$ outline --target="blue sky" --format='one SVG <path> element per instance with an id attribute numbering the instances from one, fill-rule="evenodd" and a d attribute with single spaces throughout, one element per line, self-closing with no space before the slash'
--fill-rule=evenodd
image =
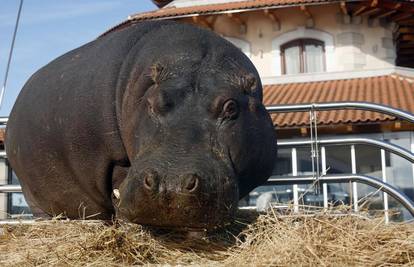
<path id="1" fill-rule="evenodd" d="M 23 7 L 12 60 L 4 101 L 0 111 L 0 116 L 8 116 L 20 90 L 29 77 L 37 70 L 55 58 L 77 47 L 94 39 L 108 29 L 122 21 L 132 14 L 157 9 L 150 0 L 24 0 Z M 2 0 L 0 6 L 0 88 L 3 82 L 11 40 L 20 0 Z"/>

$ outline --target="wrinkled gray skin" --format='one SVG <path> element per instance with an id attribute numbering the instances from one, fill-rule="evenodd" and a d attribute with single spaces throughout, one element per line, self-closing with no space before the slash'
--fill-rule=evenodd
<path id="1" fill-rule="evenodd" d="M 10 162 L 21 182 L 24 193 L 34 213 L 53 215 L 62 213 L 71 218 L 88 217 L 110 219 L 115 214 L 136 223 L 171 228 L 195 229 L 216 227 L 232 219 L 239 199 L 266 180 L 271 173 L 276 155 L 276 138 L 271 120 L 262 103 L 262 88 L 257 71 L 247 57 L 237 48 L 212 32 L 191 26 L 169 22 L 147 22 L 136 24 L 109 34 L 57 58 L 34 74 L 22 89 L 10 116 L 6 134 L 6 148 Z"/>

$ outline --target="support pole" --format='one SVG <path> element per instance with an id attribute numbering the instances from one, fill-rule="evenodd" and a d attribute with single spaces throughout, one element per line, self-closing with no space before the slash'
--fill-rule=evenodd
<path id="1" fill-rule="evenodd" d="M 1 109 L 3 102 L 4 95 L 7 83 L 10 66 L 13 53 L 16 36 L 19 23 L 20 19 L 21 12 L 23 3 L 23 0 L 20 0 L 20 2 L 17 16 L 14 30 L 12 40 L 7 63 L 6 70 L 3 83 L 2 88 L 0 92 L 0 109 Z"/>

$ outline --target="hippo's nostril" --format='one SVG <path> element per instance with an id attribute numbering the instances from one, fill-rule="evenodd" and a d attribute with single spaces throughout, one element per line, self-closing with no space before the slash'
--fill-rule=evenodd
<path id="1" fill-rule="evenodd" d="M 199 183 L 199 179 L 197 175 L 189 175 L 186 180 L 185 182 L 185 186 L 184 187 L 186 191 L 192 192 L 197 189 Z"/>
<path id="2" fill-rule="evenodd" d="M 146 172 L 144 178 L 144 186 L 149 190 L 153 190 L 155 188 L 157 181 L 157 173 L 153 171 L 149 171 L 151 172 Z"/>

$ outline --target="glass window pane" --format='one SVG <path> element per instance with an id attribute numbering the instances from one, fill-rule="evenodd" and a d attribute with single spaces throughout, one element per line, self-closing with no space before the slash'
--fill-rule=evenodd
<path id="1" fill-rule="evenodd" d="M 7 212 L 10 216 L 11 217 L 21 217 L 30 216 L 31 212 L 25 199 L 23 193 L 8 193 L 7 196 L 7 202 L 8 200 L 7 208 Z M 9 170 L 8 175 L 8 183 L 16 185 L 20 184 L 18 178 L 15 173 L 11 168 L 9 164 L 8 166 Z"/>
<path id="2" fill-rule="evenodd" d="M 414 201 L 414 195 L 413 170 L 413 166 L 410 162 L 399 156 L 386 152 L 386 174 L 387 182 L 396 187 L 402 191 Z M 410 147 L 410 140 L 409 136 L 406 136 L 402 138 L 395 138 L 385 141 L 388 141 L 401 147 L 406 149 Z"/>
<path id="3" fill-rule="evenodd" d="M 327 184 L 328 190 L 328 201 L 331 205 L 335 206 L 340 205 L 349 205 L 351 204 L 350 199 L 350 193 L 351 189 L 349 183 L 329 183 Z"/>
<path id="4" fill-rule="evenodd" d="M 351 146 L 339 145 L 337 146 L 326 146 L 325 150 L 327 174 L 335 174 L 352 173 Z M 328 183 L 328 202 L 334 205 L 350 205 L 350 190 L 349 183 Z"/>
<path id="5" fill-rule="evenodd" d="M 324 70 L 324 55 L 323 48 L 321 45 L 313 44 L 309 44 L 305 45 L 305 50 L 304 54 L 305 58 L 305 72 L 323 72 Z"/>
<path id="6" fill-rule="evenodd" d="M 297 158 L 297 164 L 298 176 L 305 175 L 313 175 L 312 168 L 312 167 L 311 147 L 307 146 L 305 147 L 300 147 L 296 148 Z M 321 164 L 319 161 L 319 168 L 321 171 Z M 315 160 L 315 172 L 316 170 L 316 158 Z M 320 156 L 320 152 L 319 150 L 319 154 Z"/>
<path id="7" fill-rule="evenodd" d="M 335 174 L 348 173 L 352 173 L 351 153 L 350 146 L 345 146 L 339 145 L 341 146 L 326 146 L 325 148 L 326 162 L 327 174 Z"/>
<path id="8" fill-rule="evenodd" d="M 18 178 L 13 170 L 11 172 L 11 182 L 9 183 L 16 185 L 20 184 L 20 182 L 19 182 Z"/>
<path id="9" fill-rule="evenodd" d="M 382 180 L 381 155 L 381 149 L 367 145 L 355 145 L 356 167 L 357 174 L 361 174 L 374 177 Z M 358 183 L 358 195 L 360 206 L 374 210 L 383 209 L 383 194 L 377 189 L 367 185 Z"/>
<path id="10" fill-rule="evenodd" d="M 357 173 L 366 175 L 378 178 L 378 179 L 382 179 L 381 162 L 381 152 L 379 148 L 374 147 L 367 145 L 355 145 L 355 150 L 356 162 L 357 164 L 356 169 Z"/>
<path id="11" fill-rule="evenodd" d="M 316 187 L 320 186 L 320 183 L 316 184 L 309 183 L 309 184 L 298 184 L 299 204 L 302 205 L 309 205 L 314 206 L 323 205 L 323 195 L 315 193 Z M 298 176 L 307 175 L 313 175 L 312 168 L 312 155 L 310 145 L 305 147 L 300 147 L 296 148 L 297 158 L 297 164 Z M 319 170 L 321 170 L 321 159 L 319 162 Z M 316 172 L 316 158 L 315 163 L 314 171 Z M 320 150 L 319 153 L 320 156 Z"/>
<path id="12" fill-rule="evenodd" d="M 387 152 L 386 153 L 386 174 L 387 182 L 394 186 L 408 196 L 412 200 L 414 200 L 413 165 L 408 161 L 397 155 Z M 406 208 L 405 208 L 397 201 L 389 196 L 388 198 L 389 208 L 390 208 L 391 220 L 396 221 L 408 220 L 413 219 L 411 215 Z M 387 133 L 384 137 L 390 140 L 385 140 L 406 149 L 409 149 L 411 144 L 410 133 Z"/>
<path id="13" fill-rule="evenodd" d="M 296 74 L 300 73 L 300 47 L 298 46 L 294 46 L 292 47 L 287 48 L 284 50 L 285 64 L 285 74 Z"/>
<path id="14" fill-rule="evenodd" d="M 291 154 L 292 156 L 291 150 L 290 148 L 286 148 L 284 149 L 278 149 L 278 154 L 277 159 L 274 170 L 273 169 L 272 175 L 278 176 L 291 175 L 292 175 L 292 159 Z"/>
<path id="15" fill-rule="evenodd" d="M 9 205 L 8 212 L 11 216 L 12 217 L 16 217 L 12 215 L 16 215 L 21 216 L 26 215 L 31 215 L 31 212 L 26 201 L 25 200 L 24 195 L 21 193 L 9 193 Z"/>
<path id="16" fill-rule="evenodd" d="M 312 167 L 311 148 L 309 147 L 299 147 L 301 148 L 296 148 L 297 158 L 297 165 L 298 175 L 312 175 Z"/>

